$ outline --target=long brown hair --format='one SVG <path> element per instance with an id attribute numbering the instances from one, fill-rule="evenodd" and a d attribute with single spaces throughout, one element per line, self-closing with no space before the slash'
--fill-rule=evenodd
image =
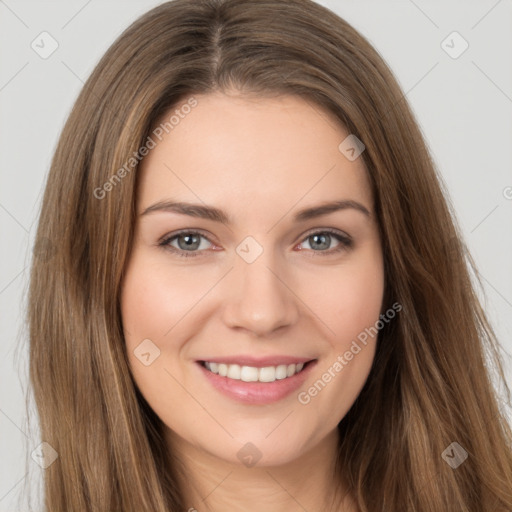
<path id="1" fill-rule="evenodd" d="M 353 27 L 327 9 L 308 0 L 177 0 L 159 5 L 132 24 L 107 51 L 84 86 L 64 128 L 53 159 L 42 206 L 36 244 L 51 244 L 55 249 L 50 259 L 34 259 L 29 293 L 30 375 L 40 419 L 42 437 L 60 456 L 45 472 L 45 503 L 48 511 L 186 511 L 177 482 L 182 469 L 164 443 L 161 422 L 138 392 L 130 373 L 125 351 L 118 295 L 132 241 L 139 151 L 162 115 L 195 94 L 234 90 L 258 96 L 295 95 L 332 114 L 365 144 L 364 160 L 371 183 L 383 246 L 386 276 L 384 309 L 398 301 L 404 310 L 380 331 L 375 359 L 368 381 L 351 409 L 339 424 L 340 438 L 338 461 L 361 511 L 482 512 L 512 509 L 512 482 L 511 429 L 500 409 L 489 364 L 508 393 L 497 340 L 476 295 L 471 273 L 479 276 L 461 238 L 451 207 L 411 111 L 393 75 L 376 51 Z M 454 441 L 469 454 L 456 469 L 446 462 L 445 449 L 453 457 Z"/>

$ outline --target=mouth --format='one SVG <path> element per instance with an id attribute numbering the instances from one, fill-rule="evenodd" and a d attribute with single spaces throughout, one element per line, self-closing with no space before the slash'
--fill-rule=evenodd
<path id="1" fill-rule="evenodd" d="M 270 360 L 256 360 L 249 358 L 242 358 L 243 360 L 233 358 L 219 359 L 215 361 L 207 360 L 196 361 L 197 367 L 209 385 L 223 396 L 240 403 L 251 405 L 266 405 L 278 402 L 290 396 L 303 386 L 311 372 L 317 363 L 317 359 L 281 358 Z"/>
<path id="2" fill-rule="evenodd" d="M 198 362 L 211 373 L 234 380 L 239 380 L 245 382 L 251 382 L 270 383 L 278 380 L 282 380 L 290 378 L 304 370 L 306 366 L 314 361 L 311 361 L 287 364 L 283 364 L 275 366 L 266 366 L 262 367 L 203 361 Z"/>

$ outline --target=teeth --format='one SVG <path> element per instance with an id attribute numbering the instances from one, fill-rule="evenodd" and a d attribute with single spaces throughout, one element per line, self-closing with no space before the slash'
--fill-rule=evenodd
<path id="1" fill-rule="evenodd" d="M 237 380 L 240 380 L 241 374 L 241 369 L 239 365 L 235 364 L 230 364 L 232 365 L 228 365 L 227 376 L 229 378 Z"/>
<path id="2" fill-rule="evenodd" d="M 304 367 L 304 363 L 293 364 L 264 367 L 260 368 L 247 366 L 242 366 L 235 364 L 227 364 L 221 363 L 205 362 L 204 366 L 213 373 L 236 380 L 241 380 L 245 382 L 272 382 L 290 377 L 301 371 Z"/>
<path id="3" fill-rule="evenodd" d="M 253 367 L 243 366 L 241 369 L 240 376 L 240 380 L 242 380 L 245 382 L 253 382 L 258 381 L 259 376 L 259 372 L 257 368 Z"/>
<path id="4" fill-rule="evenodd" d="M 264 367 L 259 369 L 259 381 L 262 382 L 272 382 L 276 380 L 276 368 L 274 367 Z"/>

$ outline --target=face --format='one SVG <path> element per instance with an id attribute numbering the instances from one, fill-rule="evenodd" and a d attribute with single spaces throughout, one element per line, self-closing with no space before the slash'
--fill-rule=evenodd
<path id="1" fill-rule="evenodd" d="M 121 304 L 127 352 L 134 379 L 143 396 L 168 429 L 168 437 L 218 459 L 239 464 L 278 465 L 293 461 L 329 437 L 356 399 L 366 381 L 375 353 L 376 338 L 363 334 L 380 319 L 384 282 L 382 252 L 369 183 L 361 157 L 350 161 L 337 147 L 349 134 L 330 114 L 299 98 L 260 99 L 214 94 L 194 96 L 198 103 L 169 130 L 141 162 L 135 238 L 122 287 Z"/>

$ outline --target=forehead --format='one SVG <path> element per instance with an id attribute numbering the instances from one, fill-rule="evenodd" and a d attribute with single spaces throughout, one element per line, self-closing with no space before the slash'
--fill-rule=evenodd
<path id="1" fill-rule="evenodd" d="M 369 180 L 361 157 L 351 162 L 339 151 L 339 145 L 349 134 L 339 121 L 316 104 L 294 96 L 283 96 L 276 98 L 259 98 L 215 93 L 206 95 L 193 95 L 198 104 L 192 109 L 180 109 L 187 99 L 173 107 L 162 119 L 163 124 L 174 114 L 173 124 L 169 123 L 166 130 L 162 130 L 161 140 L 155 139 L 156 145 L 144 158 L 141 165 L 138 195 L 138 211 L 157 201 L 171 197 L 178 200 L 202 201 L 222 207 L 227 203 L 241 214 L 249 214 L 250 206 L 260 210 L 260 220 L 266 211 L 285 211 L 299 202 L 302 207 L 311 202 L 347 199 L 362 201 L 371 207 Z"/>

